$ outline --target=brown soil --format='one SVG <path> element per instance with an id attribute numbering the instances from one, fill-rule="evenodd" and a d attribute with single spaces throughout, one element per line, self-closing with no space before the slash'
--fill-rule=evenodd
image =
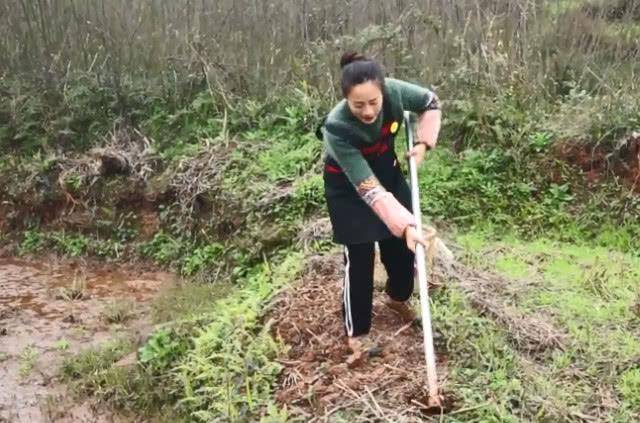
<path id="1" fill-rule="evenodd" d="M 350 416 L 352 422 L 361 419 L 380 421 L 424 421 L 426 414 L 426 386 L 422 331 L 419 327 L 405 325 L 397 314 L 383 304 L 384 269 L 378 264 L 376 270 L 376 285 L 372 337 L 382 349 L 379 355 L 370 358 L 358 366 L 349 368 L 345 362 L 349 354 L 341 321 L 341 285 L 342 261 L 338 255 L 311 258 L 301 282 L 278 298 L 272 315 L 275 320 L 274 331 L 290 347 L 287 357 L 279 361 L 284 367 L 276 391 L 276 398 L 296 414 L 310 421 L 329 421 L 343 410 L 357 411 L 360 417 Z M 441 389 L 446 386 L 447 358 L 436 336 L 439 383 Z"/>
<path id="2" fill-rule="evenodd" d="M 0 422 L 90 422 L 127 421 L 117 416 L 100 410 L 90 403 L 76 404 L 59 381 L 59 369 L 64 357 L 114 338 L 120 331 L 144 337 L 149 327 L 149 302 L 172 278 L 170 274 L 102 264 L 87 264 L 67 262 L 22 260 L 0 257 L 0 390 Z M 122 324 L 109 324 L 104 313 L 107 304 L 126 300 L 131 302 L 132 316 Z M 76 285 L 85 288 L 72 290 L 74 279 Z M 60 341 L 68 344 L 68 348 L 60 347 Z M 29 355 L 32 359 L 32 365 L 27 364 Z"/>
<path id="3" fill-rule="evenodd" d="M 612 151 L 600 145 L 593 145 L 577 142 L 567 142 L 557 145 L 555 152 L 556 156 L 581 170 L 587 183 L 594 184 L 602 181 L 611 176 L 619 177 L 629 188 L 640 193 L 640 134 L 634 132 L 624 140 Z"/>
<path id="4" fill-rule="evenodd" d="M 310 257 L 302 277 L 293 288 L 282 293 L 276 300 L 270 316 L 274 320 L 273 331 L 289 348 L 286 356 L 279 360 L 284 367 L 276 388 L 276 400 L 287 406 L 294 416 L 302 418 L 306 421 L 332 421 L 341 413 L 348 412 L 347 421 L 426 421 L 435 411 L 427 407 L 426 372 L 421 328 L 404 324 L 396 313 L 383 304 L 386 273 L 377 259 L 376 269 L 372 337 L 383 350 L 378 354 L 351 368 L 347 363 L 350 353 L 347 347 L 341 316 L 341 291 L 343 264 L 339 254 Z M 536 355 L 548 350 L 562 348 L 567 335 L 554 326 L 550 317 L 539 313 L 534 316 L 527 315 L 515 307 L 520 289 L 523 293 L 533 281 L 507 281 L 494 274 L 476 271 L 457 263 L 445 263 L 438 260 L 429 281 L 437 281 L 436 287 L 445 282 L 464 292 L 470 303 L 479 313 L 492 319 L 505 328 L 514 346 L 523 353 Z M 455 399 L 447 389 L 447 372 L 448 362 L 444 339 L 434 327 L 434 338 L 438 367 L 439 386 L 444 398 L 444 409 L 436 410 L 437 418 L 454 408 Z"/>

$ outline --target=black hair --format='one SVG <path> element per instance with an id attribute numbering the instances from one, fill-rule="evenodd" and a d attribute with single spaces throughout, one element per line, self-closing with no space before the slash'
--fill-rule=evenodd
<path id="1" fill-rule="evenodd" d="M 380 64 L 374 60 L 367 57 L 356 52 L 346 52 L 342 57 L 340 61 L 340 65 L 342 69 L 341 86 L 344 97 L 347 97 L 353 86 L 369 81 L 373 81 L 379 84 L 381 91 L 384 87 L 384 75 L 383 70 Z"/>

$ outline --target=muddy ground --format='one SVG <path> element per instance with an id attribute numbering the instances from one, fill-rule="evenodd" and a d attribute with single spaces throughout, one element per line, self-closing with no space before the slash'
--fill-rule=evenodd
<path id="1" fill-rule="evenodd" d="M 0 422 L 96 422 L 127 421 L 122 417 L 102 410 L 90 402 L 78 403 L 61 383 L 60 368 L 65 357 L 125 334 L 129 336 L 146 336 L 150 327 L 149 303 L 160 291 L 172 284 L 173 276 L 167 273 L 129 266 L 63 261 L 54 258 L 33 260 L 0 257 L 0 381 Z"/>

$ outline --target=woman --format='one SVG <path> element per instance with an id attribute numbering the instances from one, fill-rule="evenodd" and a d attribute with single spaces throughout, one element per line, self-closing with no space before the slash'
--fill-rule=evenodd
<path id="1" fill-rule="evenodd" d="M 416 229 L 411 209 L 411 194 L 394 151 L 394 139 L 399 132 L 405 110 L 419 114 L 416 145 L 408 154 L 413 155 L 418 165 L 422 162 L 426 151 L 435 147 L 441 123 L 441 115 L 438 99 L 430 90 L 402 81 L 385 77 L 381 67 L 377 62 L 356 53 L 346 53 L 341 60 L 342 74 L 341 83 L 344 99 L 333 108 L 319 129 L 318 135 L 324 139 L 326 150 L 324 177 L 325 194 L 335 241 L 344 245 L 345 267 L 342 310 L 349 347 L 355 355 L 361 355 L 373 346 L 367 335 L 370 331 L 373 293 L 374 243 L 378 242 L 382 261 L 389 276 L 386 287 L 386 304 L 398 313 L 407 322 L 415 319 L 415 314 L 408 302 L 413 290 L 415 244 L 425 244 L 425 239 Z"/>

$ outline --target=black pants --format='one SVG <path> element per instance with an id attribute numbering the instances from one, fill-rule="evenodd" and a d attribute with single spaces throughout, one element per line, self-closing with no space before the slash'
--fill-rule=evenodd
<path id="1" fill-rule="evenodd" d="M 345 269 L 342 308 L 345 328 L 347 336 L 356 336 L 368 333 L 371 327 L 372 302 L 373 298 L 373 278 L 375 253 L 374 242 L 367 243 L 346 245 L 344 254 L 345 262 Z M 381 260 L 388 274 L 388 279 L 386 285 L 386 293 L 394 300 L 403 301 L 408 300 L 413 291 L 414 279 L 414 255 L 407 247 L 403 239 L 393 237 L 378 242 L 380 250 Z"/>

